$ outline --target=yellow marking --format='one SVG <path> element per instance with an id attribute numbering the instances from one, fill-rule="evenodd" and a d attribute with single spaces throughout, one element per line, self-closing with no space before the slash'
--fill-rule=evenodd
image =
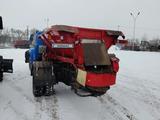
<path id="1" fill-rule="evenodd" d="M 78 69 L 77 82 L 83 86 L 85 86 L 86 81 L 86 77 L 87 73 L 85 71 Z"/>

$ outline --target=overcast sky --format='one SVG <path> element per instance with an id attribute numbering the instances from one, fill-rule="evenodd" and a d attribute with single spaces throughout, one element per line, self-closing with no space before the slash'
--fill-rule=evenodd
<path id="1" fill-rule="evenodd" d="M 31 28 L 35 28 L 42 29 L 47 26 L 47 17 L 49 20 L 48 25 L 60 24 L 73 25 L 87 27 L 103 28 L 108 29 L 112 29 L 117 30 L 120 25 L 119 29 L 125 33 L 128 39 L 133 37 L 133 19 L 129 12 L 132 12 L 135 16 L 139 11 L 140 13 L 137 19 L 136 24 L 136 37 L 141 39 L 144 35 L 150 38 L 160 37 L 160 0 L 0 0 L 0 14 L 3 18 L 4 24 L 5 27 L 22 29 L 26 29 L 27 24 Z"/>

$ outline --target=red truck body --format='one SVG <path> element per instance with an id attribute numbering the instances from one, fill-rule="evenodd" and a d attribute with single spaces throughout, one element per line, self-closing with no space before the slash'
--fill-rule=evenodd
<path id="1" fill-rule="evenodd" d="M 124 34 L 120 31 L 114 31 L 110 30 L 98 29 L 85 28 L 69 26 L 61 25 L 55 25 L 45 31 L 40 37 L 43 41 L 44 43 L 47 47 L 47 52 L 43 54 L 43 59 L 47 60 L 48 59 L 55 61 L 57 61 L 63 63 L 67 63 L 74 67 L 76 74 L 75 80 L 77 85 L 75 85 L 80 87 L 78 88 L 86 88 L 91 92 L 95 93 L 96 92 L 103 94 L 110 88 L 110 86 L 115 84 L 116 82 L 116 73 L 118 72 L 119 68 L 119 59 L 112 54 L 108 54 L 108 50 L 111 46 L 116 44 L 117 42 L 120 43 L 126 43 L 126 41 L 124 40 L 118 40 L 119 35 L 120 36 L 124 39 L 125 38 Z"/>

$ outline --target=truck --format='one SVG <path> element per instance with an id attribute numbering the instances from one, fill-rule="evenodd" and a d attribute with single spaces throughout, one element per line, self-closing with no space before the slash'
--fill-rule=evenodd
<path id="1" fill-rule="evenodd" d="M 25 62 L 30 64 L 29 65 L 33 81 L 32 84 L 33 95 L 36 97 L 53 95 L 55 93 L 54 86 L 60 82 L 64 83 L 65 85 L 70 86 L 73 91 L 78 95 L 83 97 L 88 96 L 100 96 L 106 93 L 106 91 L 110 89 L 110 87 L 116 83 L 116 75 L 119 69 L 119 59 L 113 54 L 109 54 L 108 51 L 109 48 L 117 43 L 126 43 L 125 37 L 123 33 L 119 31 L 100 29 L 87 28 L 71 26 L 63 25 L 55 25 L 43 31 L 37 31 L 34 35 L 32 43 L 31 48 L 25 52 Z M 120 35 L 124 39 L 118 39 Z"/>
<path id="2" fill-rule="evenodd" d="M 157 41 L 141 41 L 140 48 L 141 51 L 160 51 L 160 41 L 159 40 Z"/>
<path id="3" fill-rule="evenodd" d="M 17 48 L 25 48 L 23 49 L 29 48 L 30 42 L 29 40 L 16 40 L 14 43 L 14 47 Z"/>
<path id="4" fill-rule="evenodd" d="M 13 66 L 12 68 L 13 59 L 3 59 L 3 56 L 0 55 L 0 82 L 3 81 L 3 74 L 4 72 L 11 73 L 13 72 Z M 0 15 L 0 30 L 4 29 L 3 28 L 3 25 L 2 18 Z"/>

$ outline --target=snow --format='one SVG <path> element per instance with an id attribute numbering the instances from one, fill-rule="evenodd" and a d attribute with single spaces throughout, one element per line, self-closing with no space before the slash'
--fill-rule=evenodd
<path id="1" fill-rule="evenodd" d="M 61 83 L 55 86 L 56 93 L 54 96 L 48 97 L 34 98 L 32 94 L 32 78 L 29 71 L 28 64 L 24 63 L 24 55 L 25 49 L 0 49 L 0 54 L 5 58 L 14 58 L 13 68 L 14 66 L 14 73 L 10 74 L 6 73 L 4 75 L 4 81 L 0 83 L 0 120 L 83 120 L 136 120 L 160 120 L 160 69 L 160 53 L 152 52 L 144 52 L 122 51 L 112 48 L 109 52 L 114 52 L 120 60 L 120 71 L 118 72 L 116 85 L 112 86 L 110 90 L 104 95 L 100 97 L 80 97 L 74 94 L 75 93 L 69 89 L 71 88 Z"/>

